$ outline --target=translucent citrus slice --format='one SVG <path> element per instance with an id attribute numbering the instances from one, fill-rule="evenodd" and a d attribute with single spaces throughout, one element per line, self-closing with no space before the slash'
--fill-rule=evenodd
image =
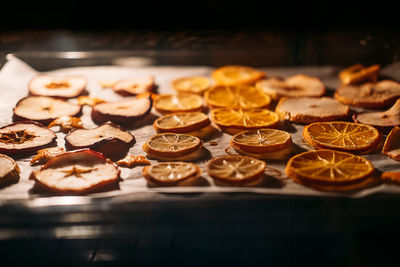
<path id="1" fill-rule="evenodd" d="M 309 151 L 301 153 L 292 157 L 287 164 L 286 169 L 286 173 L 291 179 L 305 183 L 332 185 L 341 185 L 352 184 L 360 181 L 372 174 L 374 168 L 371 162 L 363 157 L 354 155 L 350 153 L 324 149 L 323 150 Z"/>
<path id="2" fill-rule="evenodd" d="M 220 128 L 228 133 L 233 134 L 239 133 L 241 131 L 246 130 L 266 128 L 275 128 L 279 122 L 279 118 L 276 113 L 266 109 L 237 110 L 233 109 L 225 108 L 219 108 L 211 111 L 211 120 L 220 127 Z"/>
<path id="3" fill-rule="evenodd" d="M 218 84 L 228 85 L 245 84 L 252 84 L 258 80 L 266 76 L 264 72 L 255 69 L 250 67 L 245 66 L 233 65 L 228 65 L 219 68 L 213 71 L 212 76 L 213 80 Z"/>
<path id="4" fill-rule="evenodd" d="M 239 108 L 243 109 L 258 108 L 268 107 L 271 101 L 270 97 L 265 93 L 259 89 L 252 86 L 243 85 L 237 86 L 233 86 L 217 85 L 219 86 L 214 86 L 207 90 L 204 95 L 204 98 L 207 104 L 212 108 L 224 107 L 231 108 Z"/>
<path id="5" fill-rule="evenodd" d="M 157 111 L 163 114 L 171 113 L 184 112 L 198 111 L 202 110 L 203 106 L 203 100 L 201 96 L 194 94 L 188 94 L 183 94 L 174 95 L 170 94 L 166 94 L 157 96 L 154 101 L 154 106 Z"/>
<path id="6" fill-rule="evenodd" d="M 178 113 L 166 115 L 163 116 L 154 121 L 153 125 L 157 132 L 167 132 L 182 133 L 186 133 L 195 130 L 200 129 L 209 125 L 210 121 L 207 115 L 203 113 L 199 112 L 186 112 L 184 113 Z"/>
<path id="7" fill-rule="evenodd" d="M 265 162 L 251 157 L 245 156 L 223 156 L 225 157 L 220 157 L 210 160 L 206 168 L 209 175 L 214 178 L 225 182 L 234 183 L 245 183 L 256 180 L 262 175 L 266 166 Z"/>
<path id="8" fill-rule="evenodd" d="M 143 168 L 143 176 L 153 182 L 163 185 L 176 185 L 177 183 L 181 183 L 185 180 L 198 178 L 200 176 L 201 172 L 200 168 L 194 164 L 190 163 L 182 162 L 164 162 L 162 163 L 157 163 Z"/>
<path id="9" fill-rule="evenodd" d="M 200 76 L 197 76 L 193 77 L 186 77 L 177 79 L 172 81 L 172 88 L 177 91 L 180 92 L 186 93 L 203 94 L 205 90 L 206 90 L 210 87 L 211 83 L 209 79 L 205 77 Z"/>
<path id="10" fill-rule="evenodd" d="M 353 152 L 366 152 L 376 147 L 380 140 L 381 135 L 379 131 L 375 128 L 373 126 L 362 124 L 347 122 L 318 122 L 305 126 L 303 132 L 303 139 L 316 148 L 325 148 Z"/>

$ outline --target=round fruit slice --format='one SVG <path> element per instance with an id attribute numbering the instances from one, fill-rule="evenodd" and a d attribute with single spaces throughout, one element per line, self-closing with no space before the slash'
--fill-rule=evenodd
<path id="1" fill-rule="evenodd" d="M 279 118 L 276 113 L 266 109 L 260 109 L 240 110 L 225 108 L 219 108 L 211 111 L 211 120 L 221 128 L 221 129 L 230 134 L 235 134 L 240 132 L 244 130 L 259 129 L 264 128 L 276 128 L 279 122 Z"/>
<path id="2" fill-rule="evenodd" d="M 150 96 L 141 98 L 133 97 L 128 97 L 122 100 L 116 102 L 112 102 L 102 103 L 94 106 L 92 110 L 91 116 L 93 121 L 97 124 L 101 124 L 106 122 L 111 121 L 115 123 L 123 125 L 132 124 L 142 119 L 151 112 L 152 104 L 152 100 Z"/>
<path id="3" fill-rule="evenodd" d="M 140 77 L 121 80 L 113 84 L 112 88 L 115 92 L 124 96 L 133 96 L 152 91 L 156 88 L 155 81 L 153 76 L 150 76 L 146 77 Z"/>
<path id="4" fill-rule="evenodd" d="M 87 84 L 87 79 L 82 76 L 73 76 L 61 77 L 46 75 L 41 74 L 33 78 L 28 85 L 30 94 L 35 95 L 66 98 L 72 98 L 76 97 L 80 95 L 85 91 Z"/>
<path id="5" fill-rule="evenodd" d="M 373 83 L 377 82 L 380 68 L 380 65 L 377 64 L 369 67 L 365 67 L 364 65 L 360 64 L 355 64 L 343 70 L 339 73 L 339 77 L 343 84 L 347 85 L 352 84 L 358 84 L 366 82 L 373 82 Z"/>
<path id="6" fill-rule="evenodd" d="M 187 93 L 202 94 L 209 88 L 211 84 L 210 80 L 206 77 L 199 76 L 196 76 L 192 77 L 186 77 L 177 79 L 172 81 L 172 88 L 178 92 L 183 93 Z"/>
<path id="7" fill-rule="evenodd" d="M 375 148 L 379 143 L 381 139 L 381 133 L 374 127 L 369 125 L 347 122 L 318 122 L 305 126 L 303 130 L 303 139 L 312 146 L 318 149 L 324 148 L 352 152 L 368 152 Z"/>
<path id="8" fill-rule="evenodd" d="M 382 149 L 382 152 L 390 157 L 395 160 L 400 161 L 400 127 L 396 126 L 391 130 L 386 139 Z"/>
<path id="9" fill-rule="evenodd" d="M 203 142 L 199 138 L 189 135 L 185 134 L 167 133 L 163 133 L 151 136 L 143 146 L 143 150 L 151 156 L 167 158 L 173 158 L 185 156 L 190 154 L 196 151 L 202 146 Z"/>
<path id="10" fill-rule="evenodd" d="M 331 121 L 344 120 L 348 118 L 350 113 L 349 107 L 340 103 L 334 99 L 328 97 L 314 98 L 310 97 L 292 98 L 287 98 L 285 97 L 280 99 L 276 108 L 276 111 L 281 119 L 288 120 L 292 122 L 301 123 L 309 123 L 321 121 Z"/>
<path id="11" fill-rule="evenodd" d="M 258 108 L 267 108 L 271 101 L 270 97 L 262 91 L 252 86 L 241 85 L 239 86 L 231 86 L 217 85 L 219 86 L 214 86 L 207 90 L 204 95 L 204 98 L 207 104 L 212 108 L 224 107 L 229 108 L 239 108 L 243 109 Z"/>
<path id="12" fill-rule="evenodd" d="M 391 106 L 400 96 L 400 84 L 396 82 L 388 80 L 384 80 L 376 83 L 366 83 L 359 85 L 344 85 L 338 88 L 335 94 L 335 98 L 341 102 L 345 104 L 368 108 L 381 108 Z"/>
<path id="13" fill-rule="evenodd" d="M 10 156 L 23 156 L 35 153 L 38 150 L 52 146 L 56 146 L 56 134 L 52 131 L 40 124 L 35 122 L 29 121 L 24 121 L 11 124 L 0 128 L 0 153 L 6 154 Z"/>
<path id="14" fill-rule="evenodd" d="M 157 163 L 143 168 L 143 176 L 151 182 L 158 185 L 171 186 L 186 184 L 200 177 L 201 172 L 200 168 L 196 165 L 191 163 L 181 162 L 165 162 L 161 163 Z"/>
<path id="15" fill-rule="evenodd" d="M 18 182 L 20 170 L 16 162 L 11 158 L 5 155 L 1 154 L 0 155 L 0 188 Z"/>
<path id="16" fill-rule="evenodd" d="M 318 97 L 324 95 L 326 90 L 324 85 L 319 78 L 303 75 L 298 75 L 292 76 L 283 80 L 276 78 L 270 78 L 259 81 L 256 83 L 256 87 L 272 97 L 272 99 L 277 100 L 283 97 Z"/>
<path id="17" fill-rule="evenodd" d="M 238 184 L 247 183 L 252 181 L 257 180 L 262 177 L 266 166 L 265 162 L 251 157 L 245 156 L 224 156 L 210 160 L 206 168 L 207 171 L 210 176 L 215 179 L 233 184 Z"/>
<path id="18" fill-rule="evenodd" d="M 374 168 L 371 162 L 363 157 L 354 155 L 350 153 L 343 152 L 325 149 L 320 150 L 304 152 L 294 156 L 288 161 L 286 168 L 286 174 L 292 179 L 297 182 L 313 185 L 312 184 L 332 185 L 337 186 L 353 184 L 357 183 L 371 175 L 374 170 Z"/>
<path id="19" fill-rule="evenodd" d="M 89 149 L 67 152 L 60 155 L 56 156 L 49 161 L 39 170 L 33 171 L 31 175 L 39 187 L 47 190 L 53 192 L 65 194 L 84 194 L 106 189 L 113 185 L 117 184 L 120 178 L 120 171 L 116 165 L 102 155 L 102 154 Z"/>
<path id="20" fill-rule="evenodd" d="M 174 113 L 183 112 L 188 112 L 201 111 L 203 108 L 203 100 L 201 96 L 194 94 L 187 94 L 185 93 L 183 94 L 174 95 L 170 94 L 160 95 L 156 97 L 154 101 L 155 101 L 154 106 L 156 110 L 162 114 Z"/>
<path id="21" fill-rule="evenodd" d="M 178 113 L 166 115 L 162 116 L 156 120 L 153 124 L 154 127 L 157 132 L 166 132 L 181 133 L 185 133 L 200 129 L 210 125 L 211 122 L 206 114 L 199 112 L 187 112 L 183 113 Z"/>
<path id="22" fill-rule="evenodd" d="M 59 117 L 63 116 L 67 116 L 78 117 L 78 115 L 81 111 L 81 106 L 76 104 L 71 103 L 66 101 L 50 97 L 42 96 L 32 96 L 21 99 L 14 108 L 14 121 L 29 120 L 36 121 L 45 125 L 47 125 L 52 121 Z"/>
<path id="23" fill-rule="evenodd" d="M 213 80 L 218 84 L 227 85 L 250 84 L 254 83 L 258 80 L 265 77 L 267 75 L 263 72 L 247 66 L 233 65 L 228 65 L 219 68 L 213 71 L 212 76 Z"/>
<path id="24" fill-rule="evenodd" d="M 90 148 L 94 150 L 102 153 L 109 158 L 113 159 L 120 158 L 127 153 L 130 147 L 135 143 L 135 139 L 133 135 L 129 132 L 122 130 L 121 127 L 111 122 L 108 122 L 96 128 L 92 129 L 76 129 L 71 131 L 66 135 L 65 140 L 65 145 L 68 150 L 72 150 L 86 148 Z"/>

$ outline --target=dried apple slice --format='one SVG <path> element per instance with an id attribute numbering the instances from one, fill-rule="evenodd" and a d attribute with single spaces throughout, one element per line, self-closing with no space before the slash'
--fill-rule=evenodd
<path id="1" fill-rule="evenodd" d="M 30 81 L 28 85 L 30 94 L 34 95 L 49 96 L 54 97 L 69 98 L 73 98 L 78 96 L 82 94 L 86 88 L 87 84 L 87 79 L 82 76 L 72 76 L 60 77 L 49 75 L 40 74 L 36 76 Z"/>
<path id="2" fill-rule="evenodd" d="M 0 155 L 0 188 L 8 185 L 14 183 L 18 182 L 19 178 L 20 169 L 16 162 L 11 158 L 5 155 L 1 154 Z"/>
<path id="3" fill-rule="evenodd" d="M 122 130 L 121 127 L 111 122 L 107 122 L 96 128 L 92 129 L 76 129 L 71 131 L 66 135 L 65 140 L 65 145 L 67 150 L 73 150 L 85 148 L 90 148 L 94 150 L 102 153 L 106 156 L 112 159 L 119 158 L 128 152 L 129 148 L 135 143 L 135 139 L 133 135 L 129 132 Z"/>
<path id="4" fill-rule="evenodd" d="M 52 121 L 61 116 L 78 116 L 81 111 L 81 106 L 76 104 L 71 103 L 66 101 L 50 97 L 42 96 L 30 96 L 22 99 L 17 103 L 13 110 L 14 114 L 13 121 L 19 121 L 30 120 L 38 122 L 47 125 Z"/>
<path id="5" fill-rule="evenodd" d="M 119 101 L 115 102 L 109 102 L 96 105 L 93 107 L 91 115 L 93 121 L 97 124 L 101 124 L 105 122 L 110 121 L 121 125 L 132 124 L 142 119 L 151 112 L 152 104 L 152 100 L 150 96 L 136 98 L 138 97 L 129 97 Z"/>
<path id="6" fill-rule="evenodd" d="M 53 158 L 49 161 L 39 170 L 33 171 L 31 176 L 35 181 L 37 187 L 53 192 L 64 194 L 84 194 L 107 189 L 116 184 L 120 179 L 120 171 L 116 165 L 105 157 L 102 154 L 89 149 L 83 149 L 64 153 Z"/>
<path id="7" fill-rule="evenodd" d="M 400 161 L 400 127 L 396 126 L 391 130 L 386 139 L 381 152 L 387 155 L 393 159 L 397 161 Z"/>
<path id="8" fill-rule="evenodd" d="M 47 162 L 52 158 L 63 153 L 65 153 L 64 149 L 61 147 L 50 147 L 52 148 L 48 148 L 42 149 L 37 151 L 37 153 L 32 159 L 30 162 L 30 165 L 39 164 L 43 164 Z"/>
<path id="9" fill-rule="evenodd" d="M 4 153 L 10 156 L 23 156 L 31 154 L 38 150 L 56 145 L 56 134 L 51 130 L 36 122 L 28 121 L 19 122 L 4 126 L 5 127 L 0 128 L 0 153 Z"/>
<path id="10" fill-rule="evenodd" d="M 121 80 L 112 85 L 112 89 L 117 93 L 124 96 L 133 96 L 152 91 L 156 89 L 155 81 L 153 76 L 149 76 L 147 77 L 141 77 L 126 79 Z"/>
<path id="11" fill-rule="evenodd" d="M 82 122 L 80 118 L 73 117 L 69 116 L 62 116 L 52 121 L 48 126 L 48 128 L 55 126 L 60 126 L 61 131 L 65 132 L 66 133 L 73 129 L 80 129 L 84 128 Z"/>

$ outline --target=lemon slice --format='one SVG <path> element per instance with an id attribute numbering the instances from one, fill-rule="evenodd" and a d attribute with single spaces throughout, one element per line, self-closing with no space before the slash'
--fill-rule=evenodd
<path id="1" fill-rule="evenodd" d="M 271 101 L 270 97 L 265 93 L 259 89 L 252 86 L 243 85 L 237 86 L 233 86 L 217 85 L 219 86 L 214 86 L 207 90 L 204 95 L 204 98 L 207 104 L 212 108 L 222 108 L 220 107 L 243 109 L 260 108 L 264 108 L 268 107 Z"/>
<path id="2" fill-rule="evenodd" d="M 196 179 L 200 176 L 201 172 L 200 168 L 196 165 L 191 163 L 181 162 L 163 162 L 161 163 L 157 163 L 143 168 L 143 176 L 152 182 L 161 185 L 175 185 L 182 184 L 183 181 L 190 182 L 187 180 L 192 180 Z"/>
<path id="3" fill-rule="evenodd" d="M 184 133 L 203 128 L 207 126 L 211 123 L 207 115 L 203 113 L 199 112 L 187 112 L 183 113 L 177 113 L 173 114 L 165 115 L 157 119 L 153 124 L 154 127 L 157 132 L 165 132 Z"/>
<path id="4" fill-rule="evenodd" d="M 256 180 L 261 177 L 263 173 L 266 166 L 266 163 L 260 160 L 251 157 L 245 156 L 223 156 L 225 157 L 220 157 L 210 160 L 206 168 L 209 175 L 215 179 L 230 183 L 245 183 Z"/>
<path id="5" fill-rule="evenodd" d="M 266 76 L 264 72 L 255 69 L 247 66 L 233 65 L 228 65 L 219 68 L 213 71 L 212 76 L 213 80 L 218 84 L 228 85 L 245 84 L 252 84 L 258 80 Z"/>
<path id="6" fill-rule="evenodd" d="M 157 96 L 154 101 L 154 106 L 156 110 L 162 114 L 184 112 L 201 111 L 203 108 L 203 100 L 201 96 L 194 94 L 188 94 L 183 94 L 174 95 L 170 94 L 166 94 Z"/>
<path id="7" fill-rule="evenodd" d="M 177 79 L 172 81 L 172 88 L 178 92 L 185 93 L 203 94 L 206 90 L 210 87 L 211 83 L 209 79 L 205 77 L 200 76 L 197 76 L 193 77 L 186 77 Z"/>

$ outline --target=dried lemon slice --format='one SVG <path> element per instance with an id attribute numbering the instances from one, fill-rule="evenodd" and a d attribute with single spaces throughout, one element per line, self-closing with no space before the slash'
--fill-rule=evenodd
<path id="1" fill-rule="evenodd" d="M 201 96 L 194 94 L 188 94 L 180 94 L 176 95 L 170 94 L 166 94 L 157 96 L 154 101 L 154 106 L 156 110 L 162 114 L 175 113 L 180 112 L 184 112 L 201 111 L 203 108 L 203 100 Z"/>
<path id="2" fill-rule="evenodd" d="M 178 92 L 185 93 L 203 94 L 206 90 L 210 87 L 211 83 L 209 79 L 205 77 L 199 76 L 195 76 L 193 77 L 186 77 L 173 80 L 171 84 L 172 84 L 172 88 Z"/>
<path id="3" fill-rule="evenodd" d="M 181 162 L 164 162 L 162 163 L 157 163 L 143 168 L 143 176 L 151 182 L 155 183 L 158 185 L 164 185 L 168 186 L 175 185 L 181 185 L 185 182 L 186 183 L 191 182 L 195 179 L 199 178 L 201 172 L 200 168 L 196 165 L 191 163 Z"/>
<path id="4" fill-rule="evenodd" d="M 218 68 L 213 71 L 212 76 L 213 80 L 218 84 L 228 85 L 245 84 L 252 84 L 258 80 L 266 76 L 267 75 L 263 72 L 247 66 L 233 65 L 229 65 Z"/>
<path id="5" fill-rule="evenodd" d="M 241 132 L 232 137 L 231 142 L 231 146 L 237 150 L 241 154 L 243 154 L 261 159 L 281 159 L 287 157 L 291 152 L 292 139 L 290 134 L 284 131 L 273 129 L 260 129 L 258 130 L 250 130 Z"/>
<path id="6" fill-rule="evenodd" d="M 372 126 L 368 125 L 355 123 L 337 121 L 335 122 L 317 122 L 306 126 L 303 131 L 303 138 L 312 146 L 316 148 L 326 148 L 351 152 L 365 152 L 369 151 L 377 146 L 381 138 L 380 132 Z"/>
<path id="7" fill-rule="evenodd" d="M 235 134 L 240 132 L 244 130 L 259 129 L 264 128 L 274 128 L 278 125 L 279 121 L 279 117 L 276 113 L 266 109 L 239 110 L 226 108 L 219 108 L 211 111 L 211 120 L 221 128 L 221 129 L 230 134 Z"/>
<path id="8" fill-rule="evenodd" d="M 265 93 L 259 89 L 252 86 L 242 85 L 237 86 L 233 86 L 217 85 L 219 86 L 214 86 L 207 90 L 204 95 L 204 98 L 207 104 L 212 108 L 217 108 L 221 107 L 234 108 L 248 109 L 253 108 L 264 108 L 268 107 L 271 101 L 270 97 Z"/>
<path id="9" fill-rule="evenodd" d="M 206 169 L 209 175 L 215 179 L 225 182 L 236 184 L 245 183 L 253 181 L 259 179 L 262 175 L 266 166 L 266 163 L 260 160 L 251 157 L 245 156 L 225 156 L 211 159 L 208 164 Z"/>

